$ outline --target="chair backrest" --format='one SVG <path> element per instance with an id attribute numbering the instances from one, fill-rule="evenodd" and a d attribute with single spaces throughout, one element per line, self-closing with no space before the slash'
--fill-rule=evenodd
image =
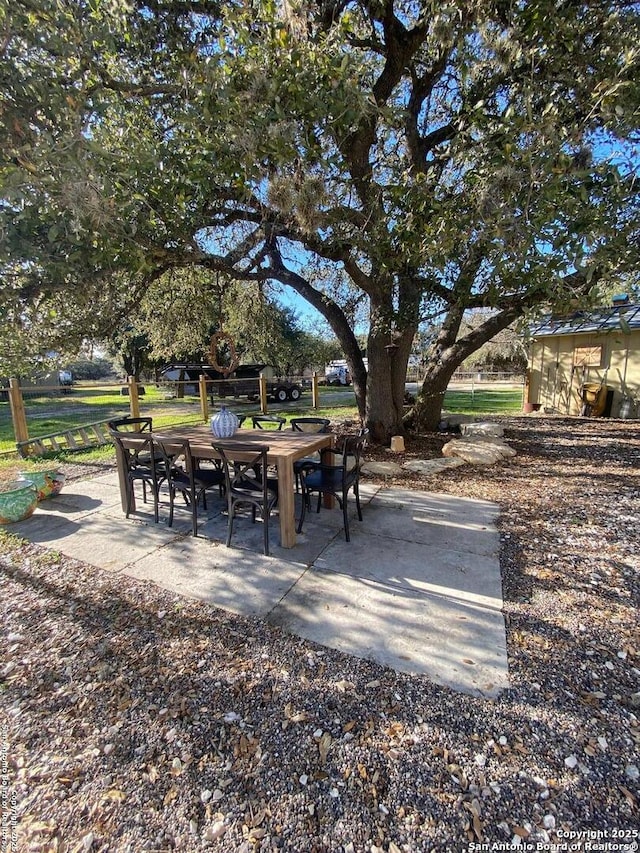
<path id="1" fill-rule="evenodd" d="M 234 492 L 242 491 L 246 486 L 256 491 L 256 486 L 262 490 L 264 500 L 266 500 L 268 490 L 266 473 L 267 469 L 267 454 L 270 446 L 262 445 L 235 443 L 226 443 L 222 446 L 213 442 L 212 447 L 220 456 L 225 474 L 227 492 L 233 497 Z M 239 460 L 238 456 L 247 457 Z"/>
<path id="2" fill-rule="evenodd" d="M 323 433 L 329 433 L 330 420 L 325 418 L 313 417 L 303 417 L 301 418 L 292 418 L 290 422 L 293 431 L 318 434 Z"/>
<path id="3" fill-rule="evenodd" d="M 194 485 L 194 469 L 191 449 L 187 439 L 182 439 L 156 434 L 152 434 L 152 444 L 155 460 L 161 464 L 164 470 L 164 474 L 168 480 L 180 475 L 182 480 L 186 474 L 192 486 Z M 184 460 L 184 467 L 177 464 L 178 457 Z"/>
<path id="4" fill-rule="evenodd" d="M 278 430 L 282 430 L 283 425 L 286 423 L 286 419 L 276 416 L 252 416 L 252 422 L 253 428 L 263 429 L 268 428 L 271 426 Z"/>
<path id="5" fill-rule="evenodd" d="M 127 471 L 130 472 L 141 467 L 154 469 L 154 458 L 152 436 L 150 432 L 143 435 L 137 432 L 119 432 L 115 430 L 110 430 L 109 433 L 112 440 L 119 449 Z M 141 454 L 145 454 L 146 458 L 143 460 L 140 459 Z"/>
<path id="6" fill-rule="evenodd" d="M 112 420 L 108 422 L 108 429 L 120 432 L 152 432 L 152 418 L 148 417 L 143 417 L 135 418 L 127 416 L 122 418 Z"/>
<path id="7" fill-rule="evenodd" d="M 345 471 L 350 473 L 355 471 L 358 476 L 360 468 L 362 451 L 369 437 L 369 429 L 363 429 L 356 435 L 348 435 L 344 437 L 342 447 L 342 459 L 341 466 Z"/>

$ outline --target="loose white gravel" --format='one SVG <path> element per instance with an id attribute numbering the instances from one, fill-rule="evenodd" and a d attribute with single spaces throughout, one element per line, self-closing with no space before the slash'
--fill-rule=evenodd
<path id="1" fill-rule="evenodd" d="M 584 845 L 595 830 L 609 840 L 637 841 L 640 751 L 638 606 L 640 459 L 640 430 L 637 422 L 548 418 L 503 418 L 507 441 L 518 451 L 516 458 L 488 469 L 464 466 L 437 477 L 402 476 L 393 483 L 496 501 L 500 504 L 501 552 L 511 687 L 495 700 L 471 697 L 290 636 L 256 619 L 243 618 L 77 562 L 0 532 L 0 739 L 4 849 L 26 851 L 289 851 L 293 853 L 341 851 L 467 851 L 473 849 L 550 849 L 572 838 Z M 435 457 L 448 435 L 408 438 L 405 459 Z M 370 458 L 389 458 L 389 451 L 371 451 Z M 87 471 L 69 466 L 69 477 Z"/>

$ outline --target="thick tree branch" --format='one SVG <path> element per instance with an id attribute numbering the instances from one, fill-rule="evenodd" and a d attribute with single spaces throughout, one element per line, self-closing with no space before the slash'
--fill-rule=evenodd
<path id="1" fill-rule="evenodd" d="M 269 254 L 271 265 L 269 269 L 269 276 L 291 287 L 319 312 L 327 320 L 337 337 L 347 358 L 362 379 L 366 374 L 358 342 L 354 333 L 342 309 L 326 294 L 314 288 L 305 277 L 287 268 L 283 261 L 276 239 L 272 240 Z"/>

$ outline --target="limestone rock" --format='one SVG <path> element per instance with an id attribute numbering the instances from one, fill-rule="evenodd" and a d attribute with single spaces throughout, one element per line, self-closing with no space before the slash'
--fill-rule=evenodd
<path id="1" fill-rule="evenodd" d="M 474 419 L 472 415 L 458 414 L 451 414 L 443 411 L 441 414 L 440 429 L 447 430 L 455 429 L 464 424 L 473 422 Z"/>
<path id="2" fill-rule="evenodd" d="M 472 443 L 459 441 L 453 441 L 446 444 L 442 450 L 443 455 L 447 457 L 458 457 L 471 464 L 482 465 L 489 465 L 494 464 L 503 458 L 500 454 Z"/>
<path id="3" fill-rule="evenodd" d="M 398 464 L 394 462 L 378 461 L 373 460 L 362 463 L 361 472 L 366 475 L 379 476 L 396 476 L 402 474 L 402 467 Z"/>
<path id="4" fill-rule="evenodd" d="M 511 458 L 517 455 L 515 450 L 505 442 L 497 438 L 494 438 L 490 436 L 483 436 L 473 436 L 473 443 L 480 447 L 490 449 L 498 453 L 505 458 Z"/>
<path id="5" fill-rule="evenodd" d="M 488 422 L 477 422 L 473 423 L 460 424 L 460 430 L 463 435 L 503 437 L 504 433 L 504 428 L 502 425 Z"/>
<path id="6" fill-rule="evenodd" d="M 454 458 L 417 460 L 412 460 L 404 464 L 403 467 L 406 470 L 425 475 L 433 475 L 441 473 L 446 470 L 458 467 L 465 464 L 464 460 L 458 457 L 452 457 Z"/>
<path id="7" fill-rule="evenodd" d="M 467 436 L 462 438 L 452 440 L 443 446 L 442 453 L 444 457 L 458 457 L 471 464 L 484 465 L 491 465 L 505 458 L 516 456 L 515 450 L 499 439 L 488 436 Z"/>
<path id="8" fill-rule="evenodd" d="M 516 451 L 512 448 L 503 440 L 497 437 L 481 435 L 474 435 L 472 436 L 463 436 L 457 440 L 482 449 L 494 451 L 504 457 L 512 457 L 516 455 Z"/>

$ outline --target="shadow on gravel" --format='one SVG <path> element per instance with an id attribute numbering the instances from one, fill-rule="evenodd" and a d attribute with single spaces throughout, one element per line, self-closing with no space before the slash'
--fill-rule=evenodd
<path id="1" fill-rule="evenodd" d="M 191 828 L 211 826 L 211 811 L 202 792 L 218 792 L 227 827 L 223 849 L 240 849 L 253 815 L 264 811 L 260 825 L 276 836 L 279 826 L 295 826 L 302 819 L 305 837 L 322 850 L 322 838 L 342 820 L 372 832 L 380 818 L 387 832 L 404 835 L 412 849 L 427 849 L 431 823 L 404 821 L 406 811 L 429 814 L 453 838 L 465 838 L 464 810 L 449 807 L 471 785 L 481 785 L 487 771 L 477 758 L 480 753 L 496 772 L 514 754 L 536 778 L 557 778 L 561 771 L 556 757 L 566 749 L 566 731 L 531 710 L 550 705 L 576 712 L 562 675 L 543 668 L 518 675 L 518 682 L 539 677 L 544 689 L 490 700 L 460 695 L 420 677 L 411 677 L 290 636 L 258 619 L 239 617 L 162 591 L 151 585 L 112 577 L 106 581 L 78 565 L 59 565 L 52 554 L 29 551 L 30 567 L 2 566 L 3 586 L 20 609 L 2 613 L 8 630 L 22 633 L 22 640 L 0 636 L 0 651 L 12 667 L 3 669 L 2 702 L 8 712 L 11 756 L 28 756 L 28 768 L 55 766 L 55 773 L 31 774 L 27 785 L 17 785 L 23 833 L 29 833 L 29 816 L 38 818 L 39 839 L 54 845 L 60 823 L 67 844 L 83 838 L 89 825 L 112 845 L 175 847 L 177 837 L 190 838 L 190 850 L 207 848 Z M 540 794 L 535 784 L 514 771 L 501 773 L 501 795 L 483 800 L 483 816 L 489 826 L 496 826 L 508 801 L 510 819 L 523 823 Z M 568 789 L 554 789 L 555 808 L 561 810 L 589 795 L 591 820 L 610 821 L 600 794 L 579 777 Z M 526 644 L 539 632 L 558 647 L 574 646 L 570 659 L 578 653 L 578 638 L 534 620 L 519 626 Z M 605 755 L 593 759 L 602 772 L 612 772 Z M 378 807 L 386 802 L 394 805 L 387 815 Z M 11 642 L 20 644 L 20 654 L 10 653 Z M 17 770 L 13 757 L 10 772 L 12 784 Z M 619 812 L 616 825 L 625 826 L 625 815 Z"/>

